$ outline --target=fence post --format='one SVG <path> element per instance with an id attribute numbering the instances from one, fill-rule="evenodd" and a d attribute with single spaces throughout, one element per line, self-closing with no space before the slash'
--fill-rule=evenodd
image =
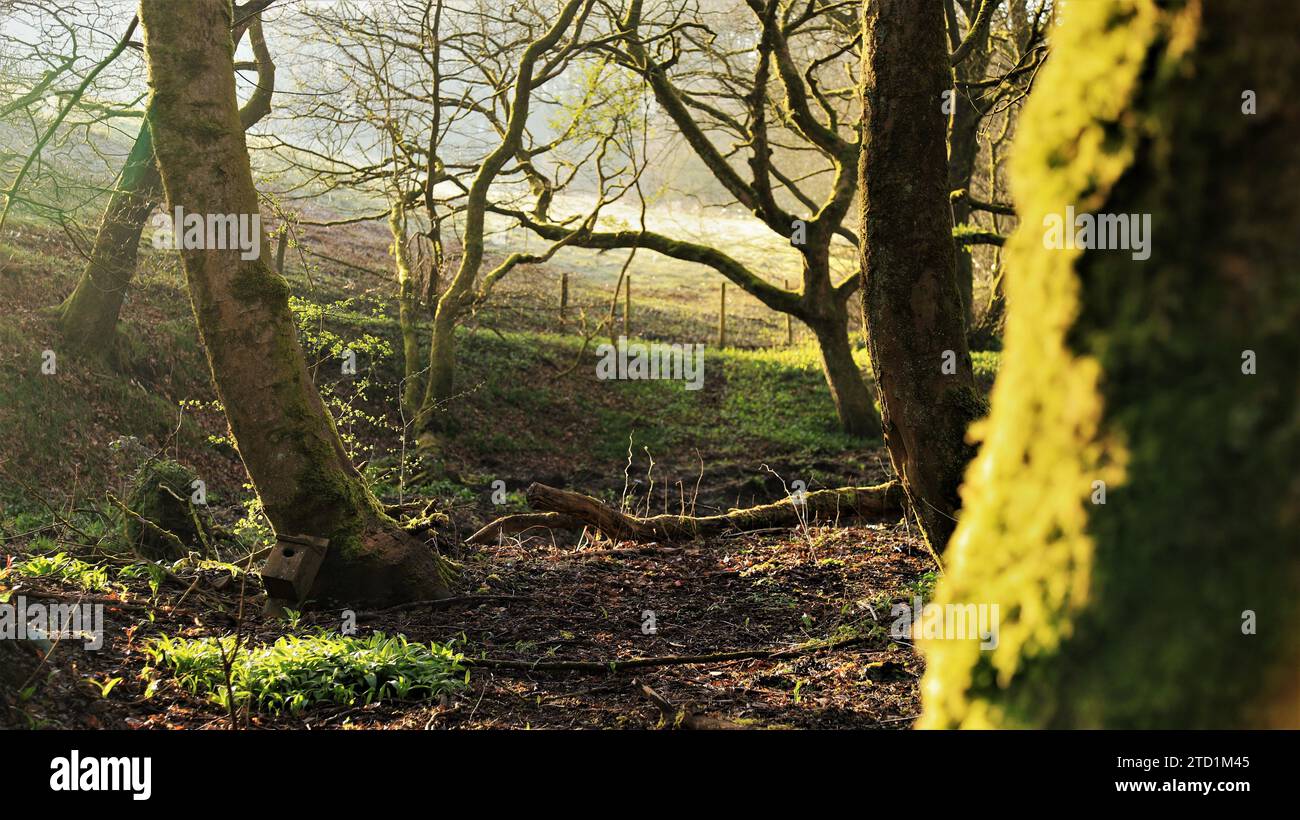
<path id="1" fill-rule="evenodd" d="M 718 325 L 718 344 L 719 348 L 726 348 L 726 282 L 721 283 L 720 296 L 720 303 Z"/>
<path id="2" fill-rule="evenodd" d="M 568 300 L 568 271 L 561 273 L 560 288 L 560 294 L 559 313 L 560 319 L 562 326 L 566 321 L 567 308 Z"/>
<path id="3" fill-rule="evenodd" d="M 785 314 L 785 319 L 787 335 L 787 346 L 793 346 L 794 337 L 793 332 L 792 316 L 788 313 Z M 788 280 L 784 280 L 784 286 L 787 291 L 789 290 Z"/>

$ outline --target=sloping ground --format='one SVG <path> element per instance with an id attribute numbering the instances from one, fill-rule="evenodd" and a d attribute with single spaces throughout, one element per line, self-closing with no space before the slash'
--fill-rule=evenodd
<path id="1" fill-rule="evenodd" d="M 141 267 L 140 288 L 129 297 L 117 347 L 102 358 L 63 347 L 49 310 L 71 291 L 82 264 L 69 239 L 45 229 L 21 226 L 0 242 L 0 298 L 6 309 L 0 317 L 0 358 L 7 375 L 0 383 L 0 501 L 15 499 L 16 481 L 22 478 L 54 499 L 101 492 L 103 485 L 121 489 L 113 477 L 134 467 L 112 443 L 124 437 L 134 437 L 152 453 L 167 445 L 208 474 L 226 474 L 228 484 L 234 481 L 229 450 L 221 454 L 206 443 L 209 430 L 217 429 L 217 414 L 200 410 L 181 412 L 178 402 L 187 399 L 209 402 L 213 395 L 187 302 L 177 288 L 179 280 L 155 269 L 156 257 Z"/>
<path id="2" fill-rule="evenodd" d="M 253 714 L 251 724 L 269 726 L 500 727 L 655 726 L 663 715 L 631 681 L 692 713 L 761 726 L 904 727 L 915 714 L 920 664 L 907 645 L 888 638 L 889 604 L 929 590 L 929 562 L 905 525 L 736 534 L 696 544 L 636 547 L 559 534 L 469 551 L 461 539 L 488 519 L 523 508 L 519 490 L 532 481 L 572 487 L 649 512 L 696 512 L 782 499 L 801 480 L 807 488 L 878 482 L 887 476 L 887 460 L 879 444 L 850 442 L 840 434 L 812 348 L 705 351 L 703 389 L 688 392 L 680 381 L 599 381 L 595 351 L 527 311 L 482 311 L 461 334 L 461 395 L 450 408 L 455 424 L 438 452 L 399 471 L 400 425 L 389 400 L 400 371 L 386 283 L 339 267 L 294 274 L 306 344 L 350 448 L 387 500 L 431 499 L 447 517 L 432 534 L 439 547 L 464 565 L 464 598 L 449 605 L 359 615 L 359 632 L 403 633 L 415 641 L 451 642 L 470 659 L 468 687 L 435 702 L 313 707 L 294 717 Z M 251 579 L 240 619 L 241 576 L 232 581 L 228 564 L 144 566 L 122 552 L 105 492 L 123 496 L 128 474 L 149 454 L 166 453 L 204 478 L 217 519 L 228 525 L 252 498 L 211 389 L 180 276 L 170 255 L 147 250 L 115 350 L 105 360 L 60 349 L 47 309 L 70 291 L 81 264 L 63 236 L 23 225 L 0 245 L 0 359 L 8 373 L 0 389 L 0 563 L 66 551 L 90 562 L 80 575 L 0 578 L 0 599 L 103 603 L 107 646 L 98 652 L 60 641 L 33 679 L 37 688 L 3 716 L 8 726 L 228 726 L 224 710 L 148 668 L 147 640 L 160 635 L 198 637 L 240 632 L 264 643 L 288 632 L 341 628 L 338 613 L 310 615 L 294 627 L 259 617 L 258 583 Z M 786 652 L 778 657 L 657 665 L 606 674 L 610 660 L 752 651 Z M 362 349 L 360 379 L 342 380 L 329 353 L 335 343 Z M 602 666 L 599 673 L 536 666 L 579 660 Z M 521 276 L 515 304 L 541 305 Z M 56 372 L 41 373 L 45 349 L 56 354 Z M 510 491 L 502 505 L 491 498 L 497 479 Z M 86 573 L 112 577 L 85 587 Z M 654 632 L 643 631 L 646 612 L 654 613 Z"/>
<path id="3" fill-rule="evenodd" d="M 407 472 L 428 477 L 425 486 L 408 486 L 403 494 L 484 492 L 498 478 L 513 490 L 535 480 L 596 491 L 622 491 L 625 469 L 630 487 L 695 487 L 711 503 L 741 503 L 769 494 L 775 480 L 760 467 L 767 462 L 788 481 L 803 480 L 810 488 L 879 473 L 878 451 L 840 435 L 813 348 L 705 351 L 702 390 L 687 390 L 681 381 L 600 381 L 595 340 L 586 348 L 574 334 L 492 328 L 494 313 L 485 309 L 461 334 L 460 396 L 447 407 L 451 432 L 434 460 Z M 246 480 L 225 436 L 175 258 L 146 248 L 113 354 L 103 359 L 62 348 L 49 311 L 70 291 L 82 264 L 64 236 L 24 225 L 0 243 L 0 299 L 10 308 L 0 319 L 0 356 L 9 376 L 0 382 L 0 465 L 22 476 L 35 477 L 53 499 L 119 485 L 115 479 L 135 466 L 112 442 L 134 436 L 145 453 L 163 450 L 194 469 L 218 495 L 233 500 Z M 339 267 L 294 278 L 312 313 L 303 315 L 304 341 L 321 364 L 317 374 L 352 442 L 355 459 L 365 462 L 382 486 L 395 490 L 401 423 L 391 401 L 400 375 L 396 327 L 384 284 Z M 344 380 L 328 354 L 330 344 L 360 348 L 361 380 Z M 47 350 L 55 354 L 55 373 L 42 373 Z M 13 499 L 12 481 L 0 495 Z"/>

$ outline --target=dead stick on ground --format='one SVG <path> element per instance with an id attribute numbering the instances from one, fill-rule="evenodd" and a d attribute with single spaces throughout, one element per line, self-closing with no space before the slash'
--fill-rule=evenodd
<path id="1" fill-rule="evenodd" d="M 532 600 L 531 596 L 522 596 L 503 594 L 474 594 L 470 595 L 456 596 L 440 599 L 434 599 L 405 603 L 384 609 L 367 612 L 358 613 L 357 617 L 358 621 L 372 619 L 381 615 L 426 607 L 433 608 L 441 608 L 458 605 L 464 605 L 498 601 Z"/>
<path id="2" fill-rule="evenodd" d="M 16 591 L 16 594 L 26 597 L 48 600 L 69 601 L 85 604 L 101 604 L 110 609 L 114 608 L 143 610 L 169 611 L 173 607 L 124 601 L 106 596 L 71 594 L 35 588 L 23 588 Z"/>
<path id="3" fill-rule="evenodd" d="M 552 512 L 507 515 L 497 518 L 466 539 L 467 544 L 495 544 L 500 537 L 516 535 L 538 528 L 565 529 L 580 529 L 585 524 L 571 516 Z"/>
<path id="4" fill-rule="evenodd" d="M 599 673 L 614 673 L 627 669 L 683 665 L 697 665 L 722 663 L 740 660 L 782 660 L 822 651 L 833 651 L 866 643 L 871 639 L 865 637 L 857 637 L 831 642 L 819 642 L 782 650 L 746 650 L 700 655 L 674 656 L 635 658 L 621 661 L 524 661 L 483 658 L 466 658 L 460 662 L 467 666 L 497 669 L 511 669 L 527 671 L 569 671 Z"/>
<path id="5" fill-rule="evenodd" d="M 688 709 L 677 707 L 649 686 L 634 680 L 632 685 L 642 696 L 656 705 L 660 711 L 665 725 L 674 728 L 693 730 L 740 730 L 748 727 L 726 720 L 695 714 Z"/>
<path id="6" fill-rule="evenodd" d="M 642 546 L 635 547 L 574 551 L 553 555 L 542 556 L 547 560 L 579 560 L 605 558 L 605 557 L 616 558 L 627 556 L 660 556 L 682 553 L 686 549 L 682 547 L 661 546 L 654 544 L 647 544 Z"/>

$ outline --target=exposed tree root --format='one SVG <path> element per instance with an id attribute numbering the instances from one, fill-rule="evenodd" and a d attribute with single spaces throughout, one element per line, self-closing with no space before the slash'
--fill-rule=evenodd
<path id="1" fill-rule="evenodd" d="M 357 608 L 368 605 L 378 608 L 388 605 L 452 597 L 450 590 L 457 579 L 457 568 L 420 540 L 387 519 L 371 522 L 371 528 L 360 536 L 359 545 L 343 550 L 334 545 L 328 550 L 309 597 L 315 600 L 347 603 Z"/>
<path id="2" fill-rule="evenodd" d="M 870 487 L 852 487 L 814 491 L 804 495 L 801 503 L 788 499 L 779 502 L 703 517 L 663 514 L 645 518 L 623 514 L 591 496 L 533 483 L 526 492 L 529 504 L 540 513 L 505 516 L 490 523 L 468 539 L 468 543 L 493 543 L 500 535 L 515 534 L 537 526 L 571 530 L 588 525 L 610 539 L 640 542 L 689 540 L 731 531 L 744 531 L 776 527 L 793 527 L 816 520 L 837 520 L 849 518 L 876 518 L 903 512 L 904 495 L 898 482 L 894 481 Z"/>

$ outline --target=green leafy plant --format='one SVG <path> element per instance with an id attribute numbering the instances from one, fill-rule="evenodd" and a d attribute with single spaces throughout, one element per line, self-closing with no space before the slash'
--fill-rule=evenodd
<path id="1" fill-rule="evenodd" d="M 462 687 L 469 681 L 462 655 L 445 645 L 412 643 L 404 637 L 374 633 L 364 638 L 323 632 L 305 636 L 286 635 L 269 645 L 243 647 L 235 654 L 235 637 L 189 639 L 164 636 L 150 641 L 145 650 L 157 668 L 168 670 L 180 687 L 193 694 L 205 696 L 226 710 L 230 707 L 231 692 L 239 705 L 270 713 L 296 713 L 319 702 L 345 705 L 368 704 L 384 700 L 427 700 Z M 228 688 L 223 665 L 223 653 L 235 657 Z"/>
<path id="2" fill-rule="evenodd" d="M 926 601 L 932 599 L 936 585 L 938 580 L 938 576 L 935 571 L 931 570 L 926 572 L 906 585 L 905 589 L 909 598 L 915 596 L 919 597 Z"/>
<path id="3" fill-rule="evenodd" d="M 102 681 L 93 679 L 89 679 L 90 684 L 94 685 L 99 691 L 102 698 L 107 698 L 111 692 L 123 679 L 122 677 L 113 677 Z"/>
<path id="4" fill-rule="evenodd" d="M 73 584 L 87 591 L 108 591 L 110 587 L 109 571 L 107 567 L 88 563 L 61 552 L 53 555 L 37 555 L 16 562 L 0 575 L 12 575 L 33 578 L 44 578 Z"/>
<path id="5" fill-rule="evenodd" d="M 251 496 L 242 503 L 246 514 L 233 526 L 233 532 L 251 553 L 274 544 L 274 534 L 268 520 L 265 515 L 260 498 L 256 494 L 255 488 L 250 484 L 244 484 L 243 488 Z"/>

